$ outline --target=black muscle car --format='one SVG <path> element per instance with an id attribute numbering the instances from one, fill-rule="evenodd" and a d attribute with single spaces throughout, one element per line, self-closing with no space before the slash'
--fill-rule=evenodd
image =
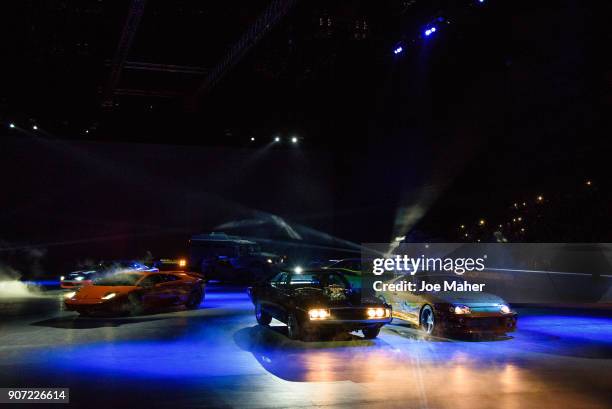
<path id="1" fill-rule="evenodd" d="M 352 287 L 346 277 L 338 271 L 320 270 L 307 270 L 299 273 L 293 272 L 281 272 L 266 280 L 260 282 L 247 290 L 254 305 L 256 318 L 259 324 L 266 326 L 270 324 L 272 317 L 287 324 L 289 339 L 304 339 L 311 338 L 322 332 L 336 332 L 361 330 L 365 339 L 371 339 L 377 337 L 382 326 L 390 322 L 392 318 L 391 306 L 375 298 L 362 298 L 360 291 Z"/>

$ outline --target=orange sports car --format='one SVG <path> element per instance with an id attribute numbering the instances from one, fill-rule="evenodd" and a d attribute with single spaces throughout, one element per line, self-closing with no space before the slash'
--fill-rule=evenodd
<path id="1" fill-rule="evenodd" d="M 67 310 L 75 311 L 82 315 L 107 314 L 129 314 L 136 315 L 149 308 L 158 308 L 175 305 L 184 305 L 189 309 L 197 309 L 203 300 L 205 292 L 205 282 L 200 276 L 186 272 L 127 271 L 94 279 L 91 285 L 81 287 L 80 289 L 66 294 L 64 301 Z"/>

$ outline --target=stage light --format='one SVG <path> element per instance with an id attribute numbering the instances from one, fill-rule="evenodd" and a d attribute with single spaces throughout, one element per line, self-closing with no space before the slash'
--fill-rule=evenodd
<path id="1" fill-rule="evenodd" d="M 483 226 L 485 224 L 485 220 L 484 219 L 480 219 L 478 223 L 480 225 L 478 226 Z"/>
<path id="2" fill-rule="evenodd" d="M 297 274 L 301 274 L 303 272 L 303 268 L 301 266 L 297 266 L 294 268 L 294 272 Z"/>
<path id="3" fill-rule="evenodd" d="M 9 126 L 9 128 L 15 128 L 15 124 L 14 123 L 10 123 Z"/>
<path id="4" fill-rule="evenodd" d="M 402 51 L 403 53 L 403 47 L 399 46 L 397 47 L 393 50 L 394 54 L 396 54 L 396 55 L 401 53 Z"/>
<path id="5" fill-rule="evenodd" d="M 437 29 L 436 28 L 435 26 L 430 28 L 425 31 L 425 36 L 429 36 L 434 33 L 435 33 Z"/>
<path id="6" fill-rule="evenodd" d="M 587 186 L 591 186 L 592 185 L 592 181 L 591 180 L 587 180 L 586 183 Z"/>
<path id="7" fill-rule="evenodd" d="M 461 224 L 460 227 L 460 229 L 465 229 L 465 225 L 463 224 Z"/>
<path id="8" fill-rule="evenodd" d="M 294 145 L 295 144 L 298 142 L 298 138 L 296 137 L 292 137 L 291 141 Z"/>
<path id="9" fill-rule="evenodd" d="M 253 143 L 255 141 L 255 137 L 251 137 L 250 139 Z"/>
<path id="10" fill-rule="evenodd" d="M 37 125 L 33 125 L 32 128 L 34 130 L 38 130 L 38 129 Z"/>
<path id="11" fill-rule="evenodd" d="M 280 137 L 275 137 L 274 140 L 274 142 L 280 142 Z"/>
<path id="12" fill-rule="evenodd" d="M 536 200 L 539 202 L 542 202 L 543 201 L 543 197 L 544 196 L 541 195 L 537 196 Z"/>

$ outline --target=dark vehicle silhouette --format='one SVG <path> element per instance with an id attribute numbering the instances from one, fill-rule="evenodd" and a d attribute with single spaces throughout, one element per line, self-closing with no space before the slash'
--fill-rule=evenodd
<path id="1" fill-rule="evenodd" d="M 191 271 L 198 271 L 208 280 L 251 282 L 269 275 L 276 270 L 277 266 L 283 263 L 284 259 L 275 254 L 262 252 L 258 243 L 221 233 L 212 233 L 193 236 L 190 241 L 189 258 L 189 266 Z"/>

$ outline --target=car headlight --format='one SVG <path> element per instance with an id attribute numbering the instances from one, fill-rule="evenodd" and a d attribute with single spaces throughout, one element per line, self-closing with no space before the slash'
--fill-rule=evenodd
<path id="1" fill-rule="evenodd" d="M 67 293 L 64 295 L 65 300 L 66 299 L 72 299 L 76 294 L 75 290 Z"/>
<path id="2" fill-rule="evenodd" d="M 458 305 L 454 307 L 453 310 L 454 313 L 459 315 L 464 314 L 469 314 L 471 313 L 471 309 L 467 306 L 463 305 Z"/>
<path id="3" fill-rule="evenodd" d="M 503 304 L 501 305 L 500 306 L 500 310 L 503 314 L 507 314 L 511 313 L 511 310 L 509 306 L 504 304 Z"/>
<path id="4" fill-rule="evenodd" d="M 330 311 L 327 309 L 310 309 L 309 312 L 309 316 L 311 320 L 319 320 L 326 319 L 330 317 Z"/>
<path id="5" fill-rule="evenodd" d="M 116 293 L 112 292 L 113 293 L 109 293 L 102 297 L 102 299 L 107 300 L 114 298 L 116 295 Z"/>
<path id="6" fill-rule="evenodd" d="M 60 281 L 63 281 L 65 278 L 65 276 L 60 276 Z"/>
<path id="7" fill-rule="evenodd" d="M 390 315 L 390 310 L 387 308 L 383 308 L 379 307 L 377 308 L 368 308 L 367 311 L 368 318 L 374 319 L 377 318 L 389 317 Z"/>
<path id="8" fill-rule="evenodd" d="M 84 280 L 84 277 L 82 276 L 77 277 L 75 279 L 76 281 L 80 281 Z"/>

